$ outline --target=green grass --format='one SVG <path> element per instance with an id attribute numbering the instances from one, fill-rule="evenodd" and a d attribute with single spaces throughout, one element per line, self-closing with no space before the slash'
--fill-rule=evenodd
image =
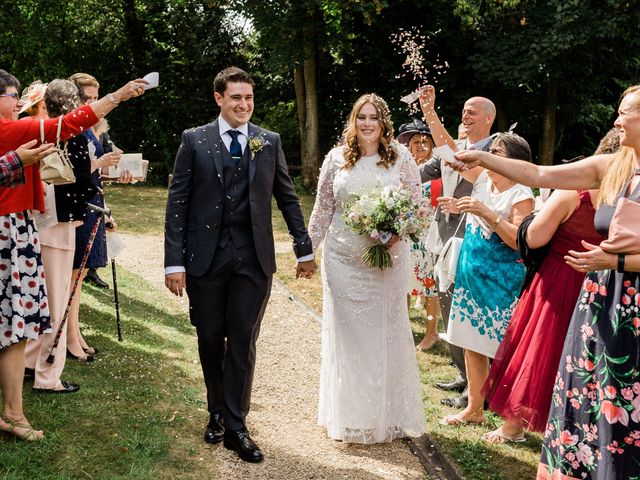
<path id="1" fill-rule="evenodd" d="M 119 270 L 119 286 L 124 342 L 116 341 L 115 313 L 111 292 L 84 286 L 81 314 L 85 338 L 100 350 L 96 362 L 89 364 L 68 360 L 62 378 L 81 384 L 81 390 L 76 394 L 60 395 L 33 393 L 30 381 L 25 384 L 24 403 L 31 424 L 45 431 L 45 440 L 32 444 L 18 441 L 5 434 L 0 442 L 0 479 L 125 479 L 216 478 L 213 456 L 206 463 L 198 460 L 204 456 L 210 456 L 209 450 L 199 439 L 207 417 L 193 330 L 186 315 L 164 294 L 160 294 L 141 277 Z"/>
<path id="2" fill-rule="evenodd" d="M 150 187 L 142 185 L 124 185 L 110 184 L 105 187 L 105 197 L 119 228 L 129 233 L 152 234 L 162 234 L 164 227 L 164 218 L 167 196 L 167 189 L 162 187 Z"/>

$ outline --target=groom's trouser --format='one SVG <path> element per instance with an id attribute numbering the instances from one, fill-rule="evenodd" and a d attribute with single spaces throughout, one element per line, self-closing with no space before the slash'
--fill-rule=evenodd
<path id="1" fill-rule="evenodd" d="M 266 276 L 259 265 L 253 244 L 236 248 L 231 241 L 224 248 L 218 247 L 209 270 L 201 277 L 187 276 L 187 291 L 190 303 L 190 318 L 197 331 L 199 354 L 206 386 L 209 413 L 222 412 L 226 430 L 237 430 L 245 427 L 245 418 L 249 411 L 256 352 L 256 344 L 261 322 L 271 289 L 272 277 Z"/>

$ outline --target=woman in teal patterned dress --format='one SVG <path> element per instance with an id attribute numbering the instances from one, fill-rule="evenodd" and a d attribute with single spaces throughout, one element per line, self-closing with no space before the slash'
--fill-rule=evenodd
<path id="1" fill-rule="evenodd" d="M 531 189 L 487 170 L 477 169 L 472 172 L 467 172 L 462 175 L 475 185 L 470 197 L 447 200 L 448 204 L 443 210 L 451 210 L 451 203 L 456 202 L 456 210 L 467 214 L 466 230 L 460 253 L 447 335 L 449 342 L 465 349 L 465 364 L 468 382 L 468 406 L 456 415 L 449 415 L 441 420 L 444 425 L 484 422 L 484 397 L 481 391 L 488 374 L 489 358 L 493 358 L 505 332 L 517 302 L 524 278 L 525 270 L 516 247 L 516 231 L 523 218 L 533 210 L 533 195 Z M 528 143 L 521 137 L 512 133 L 501 133 L 495 137 L 490 151 L 497 155 L 517 158 L 530 161 L 531 153 Z"/>
<path id="2" fill-rule="evenodd" d="M 588 272 L 568 330 L 557 374 L 537 478 L 541 480 L 640 480 L 640 255 L 637 248 L 621 254 L 608 253 L 605 248 L 584 242 L 585 252 L 570 251 L 565 259 L 569 265 L 581 272 Z M 550 167 L 541 167 L 510 160 L 499 159 L 486 153 L 464 152 L 457 157 L 469 167 L 483 166 L 524 184 L 569 190 L 600 188 L 594 225 L 601 234 L 608 236 L 612 217 L 619 198 L 625 196 L 640 203 L 637 193 L 640 187 L 640 84 L 625 90 L 618 110 L 619 115 L 614 124 L 619 131 L 621 149 L 614 155 L 596 155 L 575 163 Z M 632 224 L 622 224 L 636 233 Z"/>

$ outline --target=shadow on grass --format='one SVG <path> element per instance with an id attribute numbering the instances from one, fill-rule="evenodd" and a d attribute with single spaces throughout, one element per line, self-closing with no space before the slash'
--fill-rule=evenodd
<path id="1" fill-rule="evenodd" d="M 143 296 L 134 296 L 128 293 L 128 287 L 132 281 L 137 282 L 145 282 L 141 277 L 129 274 L 131 280 L 125 278 L 121 281 L 118 275 L 118 294 L 121 319 L 125 314 L 134 319 L 143 318 L 151 320 L 153 324 L 158 324 L 178 331 L 183 334 L 193 334 L 195 331 L 186 313 L 171 314 L 158 306 L 158 292 L 154 290 L 145 291 Z M 112 285 L 109 281 L 110 289 L 102 289 L 89 285 L 83 285 L 83 294 L 89 293 L 106 306 L 113 316 L 113 329 L 115 333 L 116 323 L 116 313 Z"/>
<path id="2" fill-rule="evenodd" d="M 25 410 L 33 425 L 45 431 L 45 440 L 34 444 L 16 441 L 11 438 L 0 439 L 0 478 L 23 479 L 69 479 L 82 478 L 103 479 L 212 478 L 215 472 L 191 472 L 190 464 L 200 455 L 199 448 L 188 447 L 201 433 L 200 429 L 206 418 L 204 402 L 194 336 L 185 314 L 176 313 L 174 306 L 158 301 L 155 305 L 137 299 L 143 291 L 152 292 L 148 284 L 141 283 L 137 291 L 123 293 L 126 328 L 123 342 L 117 342 L 115 335 L 115 317 L 109 293 L 93 289 L 85 289 L 81 311 L 82 322 L 87 325 L 85 336 L 90 343 L 97 345 L 100 351 L 95 362 L 87 363 L 68 360 L 62 378 L 80 384 L 80 391 L 73 394 L 45 394 L 33 392 L 30 383 L 25 383 L 24 398 Z M 123 286 L 128 285 L 132 288 L 139 280 L 134 276 L 123 274 Z"/>
<path id="3" fill-rule="evenodd" d="M 464 473 L 465 479 L 472 480 L 494 480 L 535 479 L 537 467 L 528 462 L 521 461 L 522 456 L 539 455 L 541 446 L 539 437 L 534 435 L 527 435 L 527 443 L 508 445 L 490 445 L 480 440 L 479 435 L 465 435 L 466 439 L 452 435 L 446 431 L 430 432 L 431 437 L 439 443 L 445 453 L 450 457 L 454 459 Z"/>

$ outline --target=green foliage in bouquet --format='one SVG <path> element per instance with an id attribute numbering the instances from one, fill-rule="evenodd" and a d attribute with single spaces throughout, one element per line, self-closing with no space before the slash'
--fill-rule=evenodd
<path id="1" fill-rule="evenodd" d="M 393 261 L 386 244 L 392 235 L 396 235 L 401 239 L 411 238 L 414 243 L 418 238 L 418 234 L 427 226 L 429 210 L 429 206 L 418 190 L 414 191 L 400 186 L 385 186 L 356 195 L 352 200 L 343 205 L 343 219 L 346 225 L 359 235 L 367 235 L 374 244 L 364 250 L 362 261 L 370 267 L 383 269 L 393 266 Z"/>

